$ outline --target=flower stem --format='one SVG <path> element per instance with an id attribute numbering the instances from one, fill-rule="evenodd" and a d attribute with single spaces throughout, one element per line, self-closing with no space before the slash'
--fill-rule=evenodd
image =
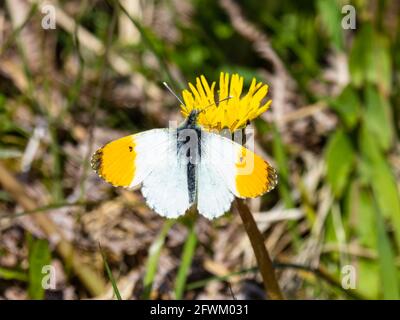
<path id="1" fill-rule="evenodd" d="M 264 286 L 267 297 L 272 300 L 283 300 L 284 298 L 276 278 L 271 259 L 267 250 L 265 246 L 263 237 L 258 228 L 252 214 L 247 206 L 242 199 L 236 199 L 236 207 L 238 211 L 243 222 L 244 227 L 249 238 L 255 255 L 260 272 L 262 276 Z"/>

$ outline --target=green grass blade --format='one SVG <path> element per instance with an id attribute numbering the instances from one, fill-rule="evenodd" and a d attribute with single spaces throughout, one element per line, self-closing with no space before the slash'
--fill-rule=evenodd
<path id="1" fill-rule="evenodd" d="M 118 300 L 122 300 L 122 298 L 121 296 L 118 288 L 116 282 L 107 262 L 104 252 L 99 242 L 99 247 L 103 261 L 106 271 L 107 275 L 110 280 L 112 285 L 113 291 L 115 295 Z"/>
<path id="2" fill-rule="evenodd" d="M 343 31 L 341 21 L 343 17 L 340 11 L 339 5 L 338 5 L 337 1 L 331 1 L 319 0 L 316 4 L 318 13 L 320 17 L 322 24 L 332 43 L 336 49 L 343 50 L 344 43 L 343 39 Z"/>
<path id="3" fill-rule="evenodd" d="M 51 261 L 51 254 L 47 240 L 37 239 L 39 240 L 30 240 L 32 241 L 29 246 L 29 278 L 28 293 L 31 299 L 40 300 L 44 298 L 45 291 L 42 284 L 43 277 L 44 275 L 42 271 L 44 266 L 49 265 Z"/>
<path id="4" fill-rule="evenodd" d="M 146 267 L 146 274 L 144 280 L 144 289 L 141 299 L 150 299 L 150 296 L 155 276 L 157 271 L 159 258 L 167 236 L 168 232 L 175 222 L 175 220 L 167 220 L 164 225 L 160 233 L 156 239 L 152 244 L 149 250 L 149 255 Z"/>
<path id="5" fill-rule="evenodd" d="M 190 226 L 189 233 L 188 237 L 184 245 L 181 262 L 176 279 L 175 284 L 175 299 L 182 299 L 186 284 L 187 277 L 189 272 L 197 243 L 197 236 L 195 232 L 195 225 L 193 222 Z"/>
<path id="6" fill-rule="evenodd" d="M 16 280 L 26 282 L 29 280 L 28 275 L 28 274 L 19 270 L 15 270 L 6 268 L 0 267 L 0 279 L 9 280 Z"/>
<path id="7" fill-rule="evenodd" d="M 390 299 L 397 300 L 400 298 L 399 287 L 399 283 L 397 275 L 397 271 L 393 249 L 388 236 L 385 229 L 383 217 L 382 216 L 377 205 L 376 206 L 376 221 L 378 237 L 377 238 L 377 244 L 379 260 L 380 272 L 383 294 L 383 299 Z"/>
<path id="8" fill-rule="evenodd" d="M 373 194 L 381 213 L 385 219 L 389 219 L 392 223 L 395 239 L 397 243 L 397 247 L 400 247 L 400 200 L 399 191 L 395 176 L 389 162 L 385 158 L 385 154 L 380 151 L 375 136 L 368 131 L 365 127 L 362 127 L 360 138 L 360 143 L 365 161 L 364 166 L 365 168 L 363 173 L 367 177 L 372 188 Z"/>
<path id="9" fill-rule="evenodd" d="M 290 193 L 289 178 L 289 172 L 288 157 L 281 137 L 276 126 L 273 126 L 273 133 L 274 137 L 273 142 L 273 153 L 277 163 L 277 168 L 279 173 L 279 177 L 278 190 L 282 199 L 283 199 L 286 208 L 290 208 L 294 207 L 294 203 Z"/>
<path id="10" fill-rule="evenodd" d="M 331 187 L 334 194 L 337 198 L 340 198 L 348 182 L 348 178 L 351 173 L 351 170 L 354 164 L 355 154 L 350 140 L 344 131 L 339 129 L 331 136 L 326 147 L 325 158 L 327 169 L 327 180 Z"/>
<path id="11" fill-rule="evenodd" d="M 347 85 L 342 91 L 339 96 L 334 99 L 331 104 L 331 108 L 337 112 L 341 119 L 344 124 L 345 124 L 346 128 L 350 129 L 354 128 L 357 124 L 360 118 L 361 106 L 357 91 L 352 85 Z"/>

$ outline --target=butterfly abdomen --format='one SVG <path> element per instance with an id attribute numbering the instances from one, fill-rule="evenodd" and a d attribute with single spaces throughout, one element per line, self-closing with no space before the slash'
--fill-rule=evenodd
<path id="1" fill-rule="evenodd" d="M 201 156 L 201 129 L 192 122 L 188 120 L 183 126 L 177 129 L 177 151 L 178 159 L 183 162 L 186 166 L 187 183 L 188 189 L 189 200 L 192 205 L 196 200 L 197 188 L 197 184 L 198 164 L 200 160 Z"/>

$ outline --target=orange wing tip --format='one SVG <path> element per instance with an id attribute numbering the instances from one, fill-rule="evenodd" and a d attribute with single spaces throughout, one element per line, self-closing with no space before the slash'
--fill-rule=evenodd
<path id="1" fill-rule="evenodd" d="M 240 175 L 239 173 L 236 177 L 236 189 L 239 197 L 246 198 L 254 198 L 262 195 L 273 190 L 276 186 L 278 182 L 278 178 L 276 170 L 260 157 L 252 153 L 254 156 L 254 168 L 252 174 L 246 174 Z M 237 163 L 237 168 L 240 168 L 240 161 L 238 165 Z"/>
<path id="2" fill-rule="evenodd" d="M 135 161 L 136 155 L 135 148 L 135 144 L 132 136 L 128 136 L 111 142 L 99 149 L 94 153 L 91 159 L 91 166 L 96 173 L 103 179 L 115 187 L 129 187 L 135 174 Z"/>

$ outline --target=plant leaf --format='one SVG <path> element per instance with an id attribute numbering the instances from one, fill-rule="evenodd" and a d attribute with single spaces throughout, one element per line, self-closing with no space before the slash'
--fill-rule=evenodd
<path id="1" fill-rule="evenodd" d="M 346 126 L 351 129 L 356 125 L 359 118 L 360 112 L 360 101 L 358 97 L 357 93 L 351 85 L 347 85 L 338 97 L 334 100 L 332 104 L 332 108 L 337 112 Z"/>
<path id="2" fill-rule="evenodd" d="M 391 220 L 397 245 L 400 247 L 400 197 L 397 183 L 392 171 L 383 154 L 380 153 L 376 140 L 374 140 L 369 131 L 362 127 L 360 137 L 360 144 L 362 152 L 364 172 L 370 184 L 378 206 L 383 217 Z"/>
<path id="3" fill-rule="evenodd" d="M 142 299 L 149 299 L 151 292 L 154 280 L 158 267 L 159 258 L 167 236 L 168 232 L 175 222 L 176 221 L 170 219 L 165 222 L 163 227 L 160 233 L 150 247 L 149 252 L 148 260 L 146 266 L 146 274 L 144 280 L 144 290 L 142 294 Z"/>
<path id="4" fill-rule="evenodd" d="M 353 148 L 349 140 L 343 130 L 339 130 L 332 135 L 328 143 L 326 150 L 325 158 L 327 167 L 327 178 L 328 182 L 331 186 L 333 192 L 336 197 L 340 197 L 347 182 L 347 180 L 354 162 L 355 156 Z"/>
<path id="5" fill-rule="evenodd" d="M 102 258 L 107 274 L 108 277 L 111 282 L 114 294 L 118 300 L 122 300 L 117 284 L 110 268 L 106 259 L 106 257 L 100 243 L 99 244 L 99 248 Z"/>
<path id="6" fill-rule="evenodd" d="M 317 3 L 317 9 L 322 21 L 323 26 L 325 27 L 326 31 L 330 38 L 335 48 L 340 50 L 343 49 L 343 38 L 342 27 L 341 23 L 342 17 L 340 9 L 336 1 L 331 1 L 319 0 Z"/>
<path id="7" fill-rule="evenodd" d="M 395 259 L 392 247 L 385 229 L 383 217 L 380 213 L 377 207 L 376 214 L 377 238 L 377 245 L 379 256 L 379 260 L 380 276 L 382 285 L 383 295 L 384 299 L 393 299 L 398 300 L 400 295 L 399 294 L 399 284 L 397 275 L 397 271 Z"/>
<path id="8" fill-rule="evenodd" d="M 393 124 L 393 120 L 390 106 L 388 102 L 373 86 L 369 85 L 366 90 L 365 96 L 366 106 L 366 111 L 364 114 L 364 121 L 366 125 L 366 129 L 370 132 L 371 136 L 376 139 L 379 145 L 383 150 L 387 151 L 392 144 L 394 132 Z"/>
<path id="9" fill-rule="evenodd" d="M 392 77 L 391 64 L 392 65 L 389 44 L 387 38 L 373 30 L 371 23 L 365 23 L 361 29 L 356 35 L 350 54 L 349 63 L 349 68 L 353 83 L 358 87 L 364 84 L 369 83 L 376 84 L 382 93 L 386 95 L 390 94 Z"/>
<path id="10" fill-rule="evenodd" d="M 29 282 L 28 293 L 31 299 L 40 300 L 44 298 L 44 289 L 42 283 L 43 277 L 44 275 L 42 271 L 44 266 L 49 265 L 51 261 L 51 254 L 47 240 L 37 239 L 33 240 L 29 247 Z"/>
<path id="11" fill-rule="evenodd" d="M 189 228 L 189 234 L 184 245 L 181 262 L 176 279 L 175 284 L 175 299 L 182 299 L 186 284 L 187 277 L 191 266 L 197 243 L 197 236 L 195 230 L 195 225 L 196 224 L 192 223 Z"/>
<path id="12" fill-rule="evenodd" d="M 29 280 L 28 275 L 24 272 L 20 270 L 17 270 L 0 267 L 0 279 L 24 281 L 24 282 Z"/>

